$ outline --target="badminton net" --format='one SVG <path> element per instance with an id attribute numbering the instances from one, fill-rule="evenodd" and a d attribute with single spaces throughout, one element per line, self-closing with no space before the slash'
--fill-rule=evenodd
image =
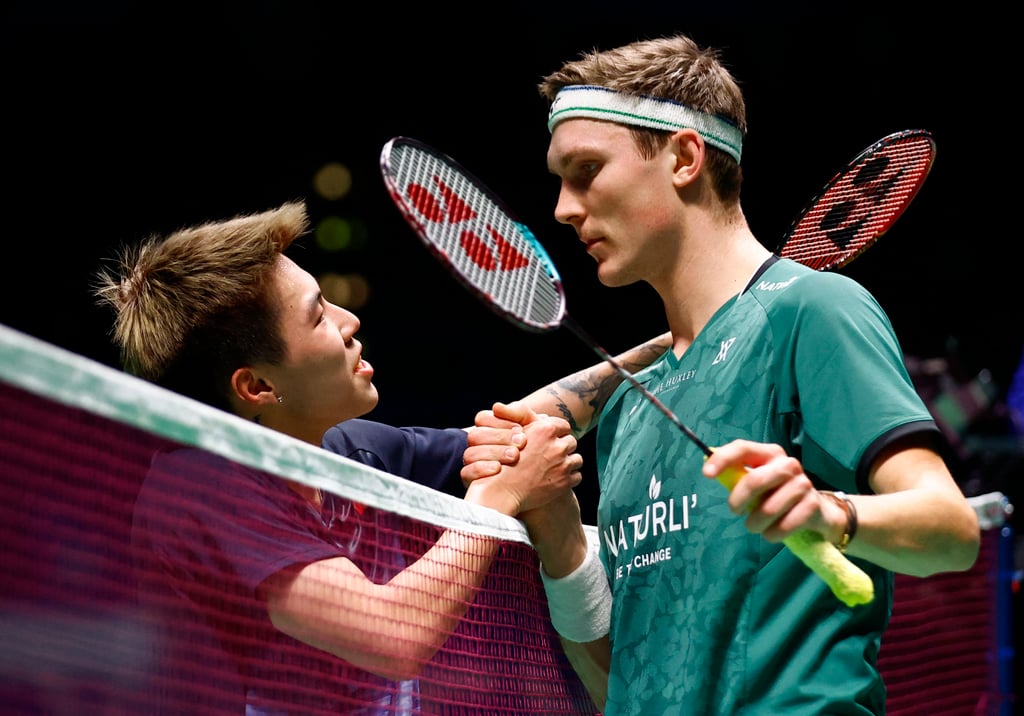
<path id="1" fill-rule="evenodd" d="M 549 621 L 536 555 L 519 521 L 305 444 L 170 392 L 0 325 L 0 541 L 0 700 L 8 714 L 242 714 L 246 713 L 471 714 L 593 714 L 597 712 L 568 663 Z M 414 679 L 386 680 L 273 630 L 254 595 L 215 583 L 217 551 L 189 554 L 180 544 L 212 539 L 193 521 L 196 514 L 251 527 L 281 477 L 318 488 L 326 494 L 353 558 L 374 581 L 387 581 L 397 570 L 426 553 L 444 531 L 458 535 L 458 549 L 475 550 L 488 539 L 500 547 L 462 618 Z M 143 507 L 139 486 L 158 472 L 163 492 L 148 501 L 149 548 L 132 543 L 133 524 Z M 208 487 L 240 472 L 252 477 L 253 494 L 234 503 Z M 395 623 L 376 640 L 383 649 L 412 632 Z M 324 586 L 324 610 L 339 609 L 343 595 Z M 170 589 L 159 576 L 187 569 L 189 577 Z M 419 600 L 424 610 L 436 609 L 436 598 L 424 592 Z M 187 508 L 196 498 L 205 501 L 199 510 Z M 245 548 L 259 553 L 258 540 Z"/>
<path id="2" fill-rule="evenodd" d="M 551 628 L 535 555 L 520 522 L 348 460 L 184 398 L 0 325 L 0 658 L 0 702 L 10 714 L 227 714 L 260 713 L 253 703 L 292 704 L 292 713 L 503 715 L 597 714 Z M 191 526 L 176 517 L 195 495 L 194 481 L 215 482 L 228 470 L 247 470 L 264 487 L 283 477 L 322 489 L 341 513 L 357 503 L 374 526 L 359 537 L 363 570 L 380 581 L 427 551 L 444 530 L 456 532 L 467 550 L 484 538 L 499 539 L 500 548 L 466 614 L 413 683 L 380 681 L 332 656 L 269 632 L 251 603 L 249 622 L 236 615 L 249 594 L 225 593 L 199 579 L 189 595 L 205 604 L 197 615 L 182 596 L 147 589 L 151 576 L 167 566 L 168 555 L 132 547 L 132 526 L 143 478 L 163 463 L 170 487 L 151 517 L 168 540 Z M 1007 585 L 999 583 L 1009 538 L 997 528 L 985 530 L 981 558 L 969 572 L 918 579 L 898 575 L 892 622 L 884 637 L 878 664 L 889 687 L 891 714 L 1003 714 L 1011 697 L 1004 643 Z M 210 512 L 242 521 L 258 517 L 258 499 L 232 505 L 211 501 Z M 265 660 L 238 660 L 223 634 L 239 642 L 266 641 Z M 192 456 L 188 472 L 166 469 L 168 456 Z M 340 603 L 340 595 L 327 593 L 324 605 Z"/>

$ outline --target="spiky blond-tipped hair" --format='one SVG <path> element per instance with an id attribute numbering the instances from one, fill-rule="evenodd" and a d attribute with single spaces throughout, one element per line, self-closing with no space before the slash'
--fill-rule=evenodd
<path id="1" fill-rule="evenodd" d="M 288 202 L 275 209 L 182 229 L 164 237 L 150 236 L 138 245 L 122 248 L 114 268 L 104 268 L 97 272 L 94 292 L 100 302 L 113 308 L 115 315 L 112 336 L 126 371 L 157 383 L 163 383 L 169 371 L 186 353 L 194 354 L 197 347 L 189 345 L 200 335 L 208 336 L 210 324 L 227 315 L 238 318 L 248 306 L 261 311 L 267 308 L 266 281 L 280 254 L 310 227 L 304 202 Z"/>

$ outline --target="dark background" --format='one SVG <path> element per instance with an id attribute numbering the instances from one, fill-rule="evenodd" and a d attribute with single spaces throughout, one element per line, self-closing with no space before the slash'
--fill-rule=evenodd
<path id="1" fill-rule="evenodd" d="M 1020 506 L 1024 447 L 1008 434 L 1005 397 L 1024 345 L 1021 315 L 1019 205 L 1018 24 L 1005 5 L 874 2 L 611 2 L 409 6 L 294 2 L 129 3 L 14 0 L 0 14 L 4 204 L 0 322 L 114 367 L 118 360 L 106 336 L 111 316 L 93 303 L 91 275 L 122 244 L 198 222 L 269 209 L 289 199 L 307 198 L 313 219 L 339 215 L 367 227 L 362 249 L 328 254 L 311 241 L 292 255 L 311 271 L 361 272 L 371 280 L 370 302 L 357 310 L 382 401 L 370 417 L 397 424 L 468 425 L 475 411 L 497 399 L 510 400 L 597 360 L 567 329 L 543 335 L 523 332 L 490 313 L 429 257 L 390 202 L 378 173 L 378 152 L 391 136 L 408 135 L 433 144 L 465 164 L 509 203 L 549 250 L 565 282 L 571 315 L 613 354 L 665 329 L 661 307 L 647 286 L 602 288 L 574 233 L 551 218 L 558 184 L 545 170 L 546 106 L 534 89 L 539 78 L 583 51 L 681 31 L 719 49 L 746 92 L 750 130 L 744 149 L 744 209 L 753 231 L 773 249 L 801 208 L 846 161 L 885 134 L 909 128 L 930 129 L 939 151 L 932 173 L 913 205 L 881 242 L 843 271 L 862 282 L 879 299 L 895 326 L 911 365 L 940 365 L 939 374 L 922 377 L 922 393 L 968 403 L 983 383 L 990 397 L 970 413 L 952 467 L 968 495 L 1001 490 Z M 351 168 L 354 189 L 340 201 L 319 199 L 311 183 L 316 170 L 333 160 Z M 581 442 L 589 471 L 578 493 L 589 523 L 596 500 L 591 437 Z M 1016 570 L 1024 564 L 1024 541 L 1017 539 Z"/>
<path id="2" fill-rule="evenodd" d="M 1021 354 L 1019 235 L 1013 225 L 1017 144 L 1015 56 L 1010 17 L 978 2 L 953 11 L 859 3 L 622 3 L 459 8 L 437 5 L 431 13 L 351 5 L 271 2 L 179 4 L 21 2 L 7 8 L 2 35 L 5 235 L 0 322 L 110 365 L 117 361 L 106 335 L 111 316 L 95 304 L 89 290 L 92 274 L 121 244 L 200 221 L 271 208 L 289 199 L 308 198 L 313 219 L 338 214 L 367 226 L 365 247 L 342 254 L 322 252 L 312 241 L 293 255 L 309 269 L 364 273 L 372 282 L 361 333 L 382 397 L 373 417 L 400 424 L 463 425 L 495 399 L 509 400 L 598 359 L 566 329 L 547 334 L 525 333 L 490 313 L 434 262 L 403 221 L 384 190 L 377 164 L 380 148 L 393 135 L 409 135 L 435 145 L 468 166 L 512 206 L 550 251 L 567 287 L 570 314 L 613 353 L 665 329 L 661 308 L 648 286 L 602 288 L 572 229 L 552 220 L 557 183 L 545 170 L 546 106 L 534 89 L 540 77 L 585 50 L 683 30 L 705 45 L 717 46 L 746 91 L 750 129 L 744 151 L 744 207 L 750 225 L 773 248 L 801 208 L 846 161 L 884 134 L 919 126 L 935 133 L 939 157 L 921 193 L 892 232 L 844 272 L 863 282 L 885 306 L 909 356 L 952 358 L 958 382 L 987 371 L 998 402 L 982 429 L 1001 432 L 1000 402 Z M 353 191 L 339 202 L 320 199 L 311 177 L 327 161 L 344 162 L 353 171 Z"/>

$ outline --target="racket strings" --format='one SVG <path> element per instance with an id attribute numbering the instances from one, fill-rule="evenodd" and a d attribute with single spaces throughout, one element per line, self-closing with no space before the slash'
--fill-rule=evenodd
<path id="1" fill-rule="evenodd" d="M 928 175 L 934 156 L 934 143 L 928 133 L 908 132 L 892 136 L 868 149 L 831 181 L 828 187 L 802 216 L 790 233 L 779 252 L 783 257 L 795 260 L 817 270 L 826 270 L 847 264 L 870 246 L 893 225 L 912 200 Z"/>
<path id="2" fill-rule="evenodd" d="M 384 172 L 393 182 L 396 199 L 416 226 L 421 237 L 464 283 L 484 295 L 491 304 L 531 328 L 544 330 L 558 327 L 564 312 L 564 297 L 557 274 L 541 252 L 536 239 L 523 224 L 517 221 L 465 172 L 448 161 L 417 145 L 396 143 L 391 146 Z"/>

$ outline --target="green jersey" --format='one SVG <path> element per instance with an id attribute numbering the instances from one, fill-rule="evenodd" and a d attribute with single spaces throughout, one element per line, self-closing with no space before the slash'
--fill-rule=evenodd
<path id="1" fill-rule="evenodd" d="M 703 453 L 639 392 L 624 382 L 603 411 L 597 435 L 597 459 L 601 491 L 598 514 L 601 555 L 613 586 L 612 659 L 605 716 L 691 714 L 823 715 L 885 713 L 885 689 L 875 664 L 892 605 L 892 573 L 868 562 L 857 562 L 874 579 L 876 596 L 871 604 L 848 608 L 792 552 L 745 530 L 743 519 L 729 512 L 723 485 L 702 475 Z M 720 308 L 680 359 L 671 352 L 636 377 L 710 447 L 740 438 L 781 444 L 823 488 L 866 493 L 869 460 L 888 442 L 911 431 L 938 429 L 912 384 L 890 322 L 876 301 L 859 285 L 843 275 L 814 271 L 788 259 L 768 263 L 745 291 Z"/>

